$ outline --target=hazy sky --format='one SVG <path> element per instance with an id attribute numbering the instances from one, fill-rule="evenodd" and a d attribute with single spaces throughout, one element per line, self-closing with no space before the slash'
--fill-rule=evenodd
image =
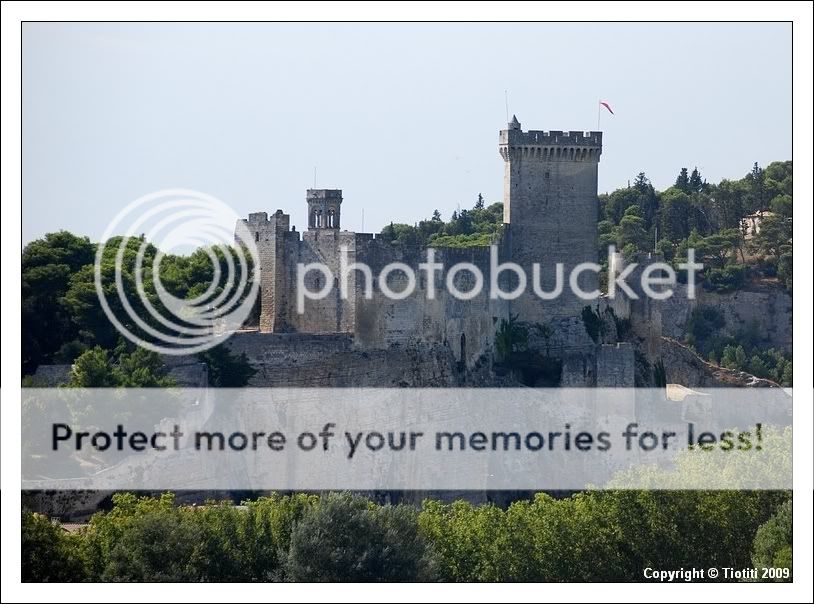
<path id="1" fill-rule="evenodd" d="M 744 176 L 752 164 L 791 159 L 791 24 L 31 24 L 23 25 L 23 242 L 61 228 L 98 238 L 119 208 L 145 194 L 168 187 L 192 188 L 218 197 L 242 213 L 283 209 L 300 231 L 305 225 L 305 189 L 313 186 L 316 165 L 318 188 L 343 188 L 342 227 L 360 231 L 363 208 L 366 231 L 376 231 L 392 221 L 414 223 L 438 208 L 446 219 L 456 207 L 471 207 L 480 192 L 490 202 L 502 200 L 502 161 L 497 151 L 498 131 L 506 125 L 505 92 L 524 129 L 595 130 L 598 98 L 609 101 L 616 115 L 603 114 L 604 149 L 599 168 L 600 193 L 622 186 L 643 170 L 658 189 L 671 185 L 680 168 L 698 166 L 709 181 Z"/>

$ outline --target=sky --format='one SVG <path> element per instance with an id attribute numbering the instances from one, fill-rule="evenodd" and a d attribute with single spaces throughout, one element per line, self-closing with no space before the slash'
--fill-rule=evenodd
<path id="1" fill-rule="evenodd" d="M 455 209 L 472 207 L 480 192 L 488 203 L 502 200 L 503 164 L 498 152 L 498 132 L 506 126 L 506 104 L 525 130 L 596 130 L 599 99 L 609 102 L 615 114 L 601 114 L 604 147 L 599 168 L 599 192 L 613 191 L 644 171 L 658 190 L 671 186 L 681 167 L 697 167 L 709 182 L 742 177 L 754 164 L 791 159 L 792 129 L 791 24 L 200 24 L 24 23 L 23 45 L 23 243 L 62 228 L 97 240 L 120 209 L 141 196 L 164 188 L 191 188 L 219 198 L 239 213 L 284 210 L 300 231 L 306 222 L 306 188 L 343 188 L 342 229 L 376 232 L 391 222 L 416 223 L 438 209 L 446 220 Z"/>

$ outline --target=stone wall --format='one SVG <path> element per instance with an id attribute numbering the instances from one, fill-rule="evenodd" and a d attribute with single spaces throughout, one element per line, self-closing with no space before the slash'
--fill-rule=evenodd
<path id="1" fill-rule="evenodd" d="M 36 387 L 49 388 L 54 388 L 65 384 L 69 381 L 72 368 L 72 364 L 54 364 L 52 365 L 39 365 L 32 377 L 32 381 Z"/>
<path id="2" fill-rule="evenodd" d="M 596 387 L 613 387 L 630 388 L 634 386 L 635 378 L 635 362 L 634 347 L 629 343 L 623 343 L 612 345 L 602 345 L 598 350 L 596 357 L 596 372 L 597 378 Z"/>
<path id="3" fill-rule="evenodd" d="M 458 364 L 450 347 L 440 344 L 414 343 L 393 346 L 387 349 L 365 350 L 357 348 L 351 334 L 285 334 L 239 333 L 226 342 L 233 353 L 245 352 L 257 373 L 250 382 L 251 387 L 433 387 L 460 385 L 466 374 Z"/>
<path id="4" fill-rule="evenodd" d="M 334 229 L 314 229 L 304 233 L 280 230 L 288 225 L 288 217 L 279 213 L 267 220 L 254 213 L 246 223 L 254 232 L 260 251 L 261 310 L 260 331 L 267 333 L 327 334 L 338 333 L 354 334 L 356 347 L 369 350 L 388 349 L 396 344 L 404 346 L 417 342 L 448 346 L 457 360 L 469 366 L 491 347 L 499 319 L 508 317 L 508 302 L 490 299 L 489 290 L 491 275 L 490 251 L 488 247 L 461 249 L 437 248 L 435 261 L 447 268 L 462 262 L 474 264 L 483 276 L 484 286 L 480 294 L 469 300 L 462 300 L 448 292 L 445 270 L 434 272 L 435 283 L 431 283 L 427 271 L 419 269 L 419 265 L 427 260 L 426 251 L 417 247 L 396 245 L 386 239 Z M 416 277 L 414 294 L 402 299 L 394 299 L 383 291 L 379 279 L 385 267 L 393 263 L 402 263 L 411 268 Z M 304 277 L 305 286 L 313 293 L 330 284 L 329 294 L 321 299 L 304 299 L 302 313 L 298 307 L 298 266 L 317 264 L 328 268 L 333 282 L 327 283 L 329 276 L 312 269 Z M 403 271 L 389 272 L 386 285 L 392 292 L 399 292 L 409 284 Z M 458 272 L 454 282 L 459 291 L 467 291 L 475 284 L 471 271 Z M 347 274 L 347 295 L 341 291 L 343 253 Z M 357 262 L 370 268 L 370 277 L 362 270 L 352 268 Z"/>

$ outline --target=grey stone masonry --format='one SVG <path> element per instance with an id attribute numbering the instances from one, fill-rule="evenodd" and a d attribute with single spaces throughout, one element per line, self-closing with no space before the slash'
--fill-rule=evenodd
<path id="1" fill-rule="evenodd" d="M 568 276 L 577 264 L 597 261 L 597 226 L 598 220 L 597 175 L 602 146 L 602 132 L 523 131 L 516 116 L 499 137 L 499 152 L 504 161 L 504 219 L 509 253 L 512 259 L 524 268 L 530 282 L 524 295 L 511 303 L 510 311 L 524 321 L 541 322 L 560 317 L 577 316 L 588 303 L 574 294 L 568 286 Z M 546 293 L 554 289 L 558 262 L 563 266 L 564 292 L 554 300 L 546 301 L 535 295 L 531 285 L 535 264 L 539 264 L 539 284 Z M 578 282 L 583 291 L 589 292 L 597 289 L 597 274 L 589 271 L 582 273 Z"/>

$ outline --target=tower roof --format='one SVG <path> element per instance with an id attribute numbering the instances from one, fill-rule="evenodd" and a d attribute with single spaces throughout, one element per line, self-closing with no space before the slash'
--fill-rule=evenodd
<path id="1" fill-rule="evenodd" d="M 521 125 L 516 116 L 517 115 L 513 115 L 511 122 L 509 124 L 509 128 L 512 129 L 521 129 Z"/>

